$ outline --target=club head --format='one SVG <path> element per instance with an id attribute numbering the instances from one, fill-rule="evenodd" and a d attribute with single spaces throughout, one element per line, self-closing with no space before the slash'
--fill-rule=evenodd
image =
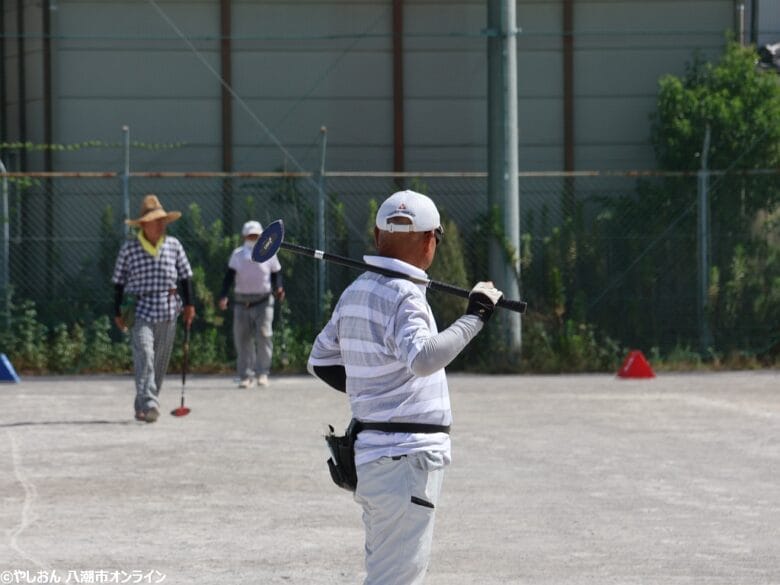
<path id="1" fill-rule="evenodd" d="M 252 260 L 259 263 L 267 261 L 276 254 L 284 238 L 284 226 L 283 221 L 279 219 L 268 225 L 263 231 L 253 248 L 252 253 Z"/>
<path id="2" fill-rule="evenodd" d="M 171 411 L 171 415 L 173 416 L 180 417 L 188 415 L 191 411 L 191 409 L 187 407 L 179 407 Z"/>

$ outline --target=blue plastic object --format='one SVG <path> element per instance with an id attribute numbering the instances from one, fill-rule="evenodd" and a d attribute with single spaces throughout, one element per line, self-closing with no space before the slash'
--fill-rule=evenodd
<path id="1" fill-rule="evenodd" d="M 20 379 L 15 370 L 9 359 L 7 357 L 3 352 L 0 356 L 0 382 L 11 382 L 18 383 Z"/>

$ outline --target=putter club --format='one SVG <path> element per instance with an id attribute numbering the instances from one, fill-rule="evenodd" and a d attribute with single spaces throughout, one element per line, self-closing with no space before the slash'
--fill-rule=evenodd
<path id="1" fill-rule="evenodd" d="M 432 280 L 418 279 L 399 272 L 370 265 L 366 263 L 295 244 L 284 242 L 284 222 L 280 219 L 273 222 L 266 227 L 260 236 L 252 251 L 252 259 L 256 262 L 264 262 L 271 258 L 280 248 L 299 254 L 361 270 L 373 272 L 395 278 L 401 278 L 424 285 L 430 289 L 468 299 L 470 290 Z M 503 297 L 498 301 L 497 306 L 520 313 L 525 313 L 527 305 L 525 301 L 508 300 Z"/>
<path id="2" fill-rule="evenodd" d="M 191 411 L 191 409 L 185 406 L 185 394 L 186 376 L 188 368 L 188 364 L 190 332 L 190 326 L 185 325 L 185 334 L 183 348 L 182 386 L 181 391 L 181 402 L 179 407 L 171 411 L 172 416 L 180 417 L 188 415 Z"/>

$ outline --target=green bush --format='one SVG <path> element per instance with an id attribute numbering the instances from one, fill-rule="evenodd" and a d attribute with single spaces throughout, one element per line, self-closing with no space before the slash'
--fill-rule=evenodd
<path id="1" fill-rule="evenodd" d="M 80 327 L 77 323 L 73 327 L 73 337 L 64 323 L 59 323 L 54 329 L 52 333 L 51 351 L 49 355 L 48 364 L 48 369 L 53 372 L 60 373 L 71 373 L 76 371 L 79 358 L 83 352 L 85 345 L 85 341 Z"/>
<path id="2" fill-rule="evenodd" d="M 87 326 L 87 350 L 82 365 L 82 371 L 95 372 L 124 372 L 129 371 L 132 365 L 132 358 L 129 334 L 122 334 L 117 342 L 112 342 L 111 333 L 116 328 L 107 315 L 102 315 Z"/>
<path id="3" fill-rule="evenodd" d="M 12 308 L 12 314 L 18 314 L 19 318 L 14 323 L 11 329 L 10 339 L 5 343 L 8 353 L 16 367 L 20 371 L 34 371 L 45 372 L 47 368 L 47 348 L 48 342 L 47 338 L 48 332 L 46 326 L 40 323 L 37 318 L 37 311 L 32 301 L 23 301 L 20 305 Z"/>

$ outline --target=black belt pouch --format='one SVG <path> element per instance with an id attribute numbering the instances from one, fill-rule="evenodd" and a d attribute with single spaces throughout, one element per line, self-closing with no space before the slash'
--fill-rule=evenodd
<path id="1" fill-rule="evenodd" d="M 357 475 L 355 463 L 354 444 L 360 429 L 360 422 L 352 418 L 343 436 L 336 436 L 333 426 L 329 425 L 330 433 L 324 437 L 332 455 L 327 462 L 331 477 L 336 485 L 346 490 L 355 492 L 357 484 Z"/>

